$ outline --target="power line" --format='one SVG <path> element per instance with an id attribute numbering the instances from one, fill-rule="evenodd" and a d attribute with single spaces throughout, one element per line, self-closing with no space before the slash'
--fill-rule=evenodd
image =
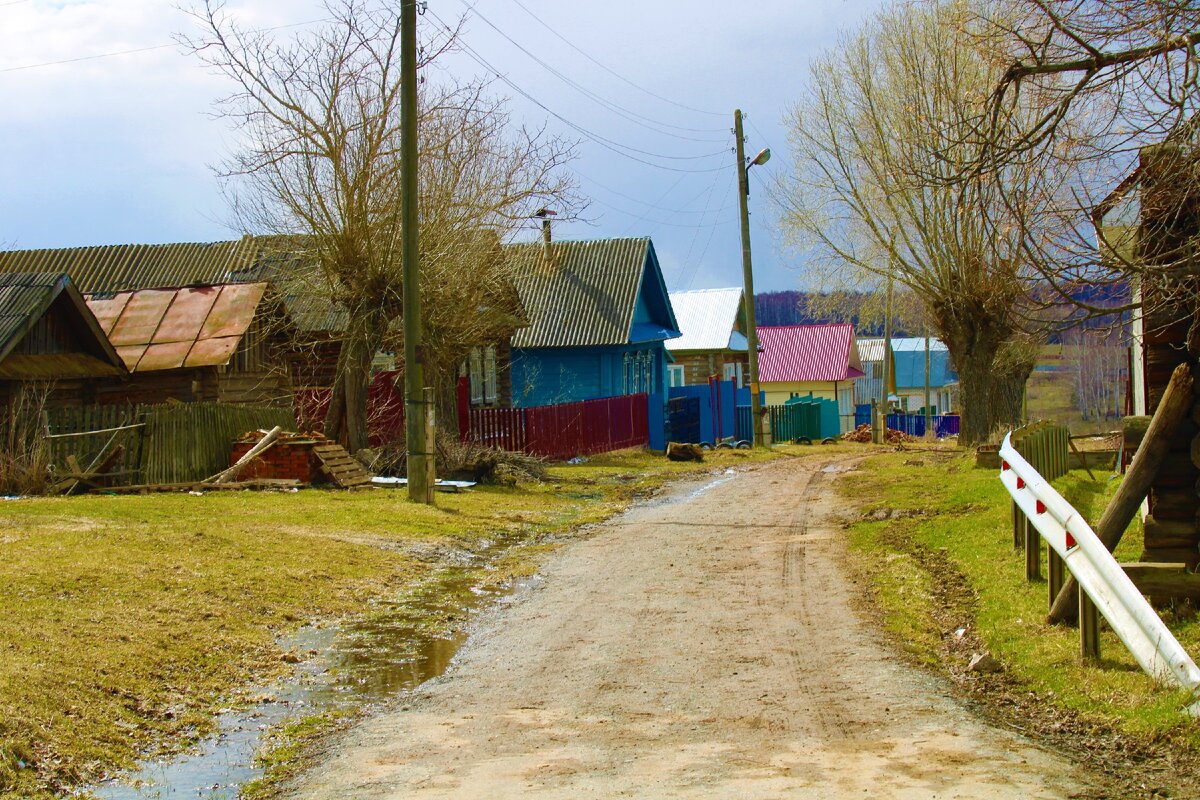
<path id="1" fill-rule="evenodd" d="M 475 5 L 464 0 L 459 0 L 468 10 L 516 48 L 568 85 L 603 107 L 641 126 L 660 134 L 674 136 L 687 141 L 710 142 L 724 141 L 724 139 L 700 138 L 686 136 L 659 129 L 666 128 L 697 133 L 726 133 L 724 128 L 695 128 L 668 123 L 648 117 L 605 98 L 583 86 L 548 63 L 515 40 L 480 12 Z"/>
<path id="2" fill-rule="evenodd" d="M 586 180 L 589 184 L 593 184 L 614 195 L 650 208 L 672 214 L 704 214 L 709 213 L 707 207 L 703 210 L 680 208 L 665 208 L 619 191 L 581 172 L 577 169 L 573 169 L 573 172 Z M 711 185 L 683 205 L 688 205 L 703 196 Z M 720 210 L 726 210 L 733 207 L 729 206 Z"/>
<path id="3" fill-rule="evenodd" d="M 703 261 L 711 245 L 713 237 L 718 226 L 714 225 L 710 230 L 704 249 L 701 254 L 696 260 L 697 265 Z M 729 181 L 725 193 L 720 204 L 724 205 L 727 201 L 734 185 L 737 181 Z M 685 291 L 690 289 L 694 281 L 697 269 L 693 269 L 684 288 Z"/>
<path id="4" fill-rule="evenodd" d="M 666 171 L 696 173 L 710 173 L 724 171 L 730 168 L 730 165 L 708 168 L 686 168 L 669 166 L 652 162 L 631 153 L 636 153 L 650 157 L 677 160 L 692 160 L 708 158 L 725 154 L 725 150 L 697 156 L 675 156 L 655 153 L 626 145 L 593 132 L 574 122 L 548 107 L 501 72 L 470 46 L 460 40 L 461 49 L 482 67 L 508 86 L 544 111 L 595 143 L 619 155 L 642 164 Z M 449 25 L 429 8 L 427 15 L 438 21 L 448 32 L 453 32 Z"/>
<path id="5" fill-rule="evenodd" d="M 573 43 L 540 18 L 519 0 L 511 0 L 536 21 L 558 38 L 597 66 L 629 85 L 656 99 L 693 112 L 706 115 L 724 117 L 729 115 L 722 112 L 716 112 L 695 108 L 670 99 L 643 87 L 613 70 Z"/>

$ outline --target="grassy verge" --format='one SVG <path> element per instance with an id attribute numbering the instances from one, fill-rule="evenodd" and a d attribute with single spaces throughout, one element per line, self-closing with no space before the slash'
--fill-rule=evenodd
<path id="1" fill-rule="evenodd" d="M 841 485 L 866 514 L 849 528 L 854 561 L 868 576 L 886 627 L 916 660 L 942 668 L 966 683 L 978 680 L 964 669 L 973 649 L 986 648 L 1003 663 L 1006 692 L 1033 713 L 1057 710 L 1086 725 L 1097 725 L 1133 742 L 1167 743 L 1179 753 L 1200 750 L 1200 724 L 1181 715 L 1186 694 L 1153 685 L 1111 631 L 1102 633 L 1102 662 L 1097 668 L 1080 664 L 1076 629 L 1045 625 L 1047 584 L 1026 581 L 1022 553 L 1013 549 L 1008 498 L 994 471 L 975 468 L 970 455 L 948 450 L 941 453 L 900 453 L 875 456 Z M 1055 482 L 1058 489 L 1089 519 L 1096 520 L 1118 482 L 1100 474 L 1098 484 L 1081 472 L 1073 472 Z M 1200 622 L 1187 610 L 1165 616 L 1179 640 L 1191 653 L 1200 653 Z M 1140 550 L 1140 530 L 1130 529 L 1116 555 L 1122 560 L 1136 560 Z M 963 627 L 969 630 L 968 647 L 955 647 Z"/>
<path id="2" fill-rule="evenodd" d="M 554 467 L 547 482 L 515 487 L 484 487 L 459 495 L 439 495 L 437 507 L 411 505 L 396 491 L 341 492 L 309 490 L 293 494 L 215 492 L 207 495 L 96 496 L 12 501 L 0 505 L 0 798 L 48 798 L 134 764 L 138 758 L 184 747 L 211 730 L 214 711 L 236 700 L 235 689 L 280 675 L 288 666 L 276 638 L 306 622 L 358 614 L 370 599 L 397 594 L 432 569 L 427 553 L 440 547 L 472 550 L 498 534 L 536 537 L 606 518 L 674 477 L 787 454 L 787 447 L 772 456 L 731 451 L 714 453 L 705 464 L 678 464 L 641 452 L 614 453 L 579 465 Z M 529 571 L 528 560 L 514 559 L 497 569 L 497 580 Z M 326 722 L 314 719 L 297 731 L 297 739 Z"/>

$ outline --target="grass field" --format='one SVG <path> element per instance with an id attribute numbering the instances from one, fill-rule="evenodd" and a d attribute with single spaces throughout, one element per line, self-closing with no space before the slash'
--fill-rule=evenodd
<path id="1" fill-rule="evenodd" d="M 1026 397 L 1026 417 L 1031 420 L 1047 419 L 1066 424 L 1073 434 L 1103 433 L 1119 429 L 1120 421 L 1113 418 L 1083 418 L 1075 395 L 1077 377 L 1076 372 L 1080 359 L 1087 357 L 1077 345 L 1056 344 L 1043 346 L 1038 362 L 1039 369 L 1032 373 L 1027 384 Z M 1120 352 L 1115 355 L 1108 352 L 1107 356 L 1110 361 L 1123 355 L 1123 348 L 1117 348 Z M 1124 398 L 1124 386 L 1117 389 L 1119 397 Z"/>
<path id="2" fill-rule="evenodd" d="M 993 470 L 976 468 L 970 455 L 951 450 L 922 457 L 923 465 L 913 466 L 911 454 L 877 455 L 843 485 L 844 491 L 868 510 L 899 509 L 907 512 L 887 521 L 862 520 L 851 525 L 851 546 L 868 576 L 886 627 L 916 660 L 961 674 L 966 663 L 946 664 L 948 638 L 959 625 L 968 626 L 988 650 L 1002 662 L 1008 675 L 1042 704 L 1064 708 L 1143 741 L 1169 741 L 1190 751 L 1200 746 L 1200 725 L 1182 716 L 1186 693 L 1153 685 L 1110 630 L 1102 633 L 1102 664 L 1098 667 L 1084 666 L 1078 658 L 1078 630 L 1045 624 L 1048 591 L 1044 582 L 1026 582 L 1023 555 L 1013 549 L 1008 497 Z M 1054 484 L 1088 519 L 1095 520 L 1118 483 L 1102 473 L 1094 483 L 1082 472 L 1072 472 Z M 1165 615 L 1182 645 L 1193 654 L 1200 654 L 1200 625 L 1193 611 L 1183 610 L 1180 616 Z M 1142 545 L 1136 521 L 1116 552 L 1119 560 L 1136 561 Z M 965 661 L 970 652 L 949 656 Z M 961 583 L 961 591 L 946 586 Z"/>
<path id="3" fill-rule="evenodd" d="M 307 490 L 296 493 L 216 492 L 204 495 L 86 496 L 8 501 L 0 505 L 0 798 L 48 798 L 134 764 L 138 758 L 186 746 L 211 730 L 214 711 L 238 700 L 237 689 L 271 678 L 287 668 L 277 637 L 305 623 L 359 614 L 369 600 L 397 593 L 433 568 L 413 552 L 435 545 L 471 550 L 502 532 L 531 538 L 608 517 L 671 478 L 769 456 L 728 451 L 711 454 L 706 464 L 678 464 L 646 453 L 631 451 L 552 468 L 547 481 L 510 488 L 485 486 L 463 494 L 438 495 L 436 507 L 412 505 L 396 490 L 349 492 Z M 532 569 L 526 562 L 502 563 L 500 577 Z"/>

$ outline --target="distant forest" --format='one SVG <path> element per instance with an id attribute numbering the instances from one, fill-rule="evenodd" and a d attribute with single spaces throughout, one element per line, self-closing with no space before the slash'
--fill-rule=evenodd
<path id="1" fill-rule="evenodd" d="M 862 323 L 864 307 L 875 299 L 868 293 L 839 293 L 835 308 L 824 298 L 825 302 L 815 303 L 813 294 L 794 290 L 759 293 L 755 294 L 755 311 L 757 324 L 761 326 L 774 326 L 844 322 L 852 322 L 858 334 L 865 336 L 883 336 L 883 321 Z M 909 336 L 908 332 L 894 325 L 893 335 L 899 337 Z"/>
<path id="2" fill-rule="evenodd" d="M 835 295 L 820 295 L 794 290 L 759 293 L 755 295 L 756 322 L 761 326 L 772 326 L 842 322 L 852 322 L 859 336 L 883 336 L 883 324 L 880 300 L 871 293 L 861 292 L 840 292 Z M 1094 306 L 1113 306 L 1128 302 L 1129 292 L 1127 286 L 1093 286 L 1081 284 L 1071 293 L 1078 299 Z M 1128 314 L 1123 314 L 1119 320 L 1116 316 L 1091 318 L 1081 321 L 1078 327 L 1083 329 L 1121 331 L 1128 325 Z M 893 324 L 893 336 L 902 337 L 922 334 L 906 332 L 904 323 L 906 316 L 911 319 L 914 315 L 911 310 L 907 315 L 898 307 Z M 1055 332 L 1048 337 L 1048 343 L 1061 343 L 1062 335 Z M 898 293 L 897 307 L 905 300 Z M 1075 314 L 1083 316 L 1076 308 Z"/>

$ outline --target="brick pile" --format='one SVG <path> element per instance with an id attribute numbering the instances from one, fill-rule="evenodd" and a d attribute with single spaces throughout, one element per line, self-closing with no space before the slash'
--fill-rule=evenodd
<path id="1" fill-rule="evenodd" d="M 246 465 L 238 476 L 238 480 L 269 479 L 294 479 L 306 484 L 318 483 L 325 480 L 320 468 L 320 462 L 313 453 L 313 448 L 319 445 L 328 444 L 328 440 L 319 433 L 295 433 L 283 432 L 274 444 Z M 233 444 L 230 459 L 231 465 L 248 452 L 263 436 L 262 432 L 255 431 L 247 434 Z"/>

